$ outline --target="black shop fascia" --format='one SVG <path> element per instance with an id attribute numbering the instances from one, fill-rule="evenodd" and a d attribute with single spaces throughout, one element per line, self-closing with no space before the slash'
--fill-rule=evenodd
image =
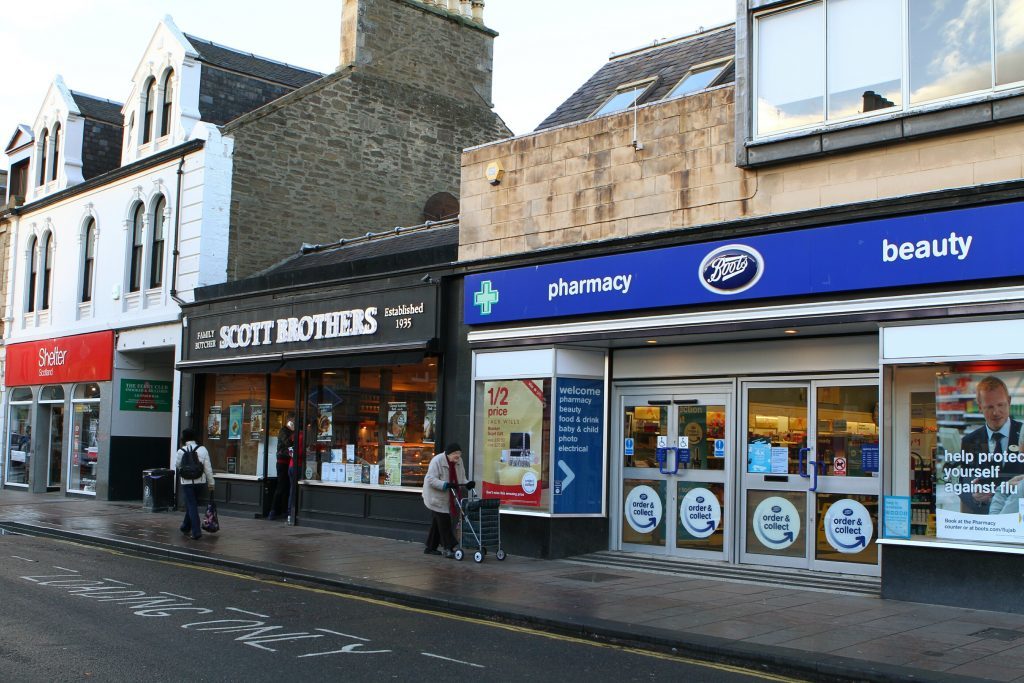
<path id="1" fill-rule="evenodd" d="M 216 500 L 224 506 L 253 510 L 259 516 L 284 513 L 287 495 L 277 496 L 279 445 L 291 439 L 299 474 L 296 492 L 298 517 L 306 523 L 357 530 L 360 525 L 392 527 L 416 536 L 427 518 L 419 496 L 429 460 L 443 445 L 447 429 L 457 433 L 458 425 L 445 425 L 445 415 L 461 415 L 458 396 L 446 396 L 442 387 L 455 384 L 458 339 L 465 337 L 458 316 L 444 316 L 442 301 L 459 299 L 460 281 L 449 277 L 457 248 L 457 225 L 443 225 L 402 235 L 383 236 L 308 250 L 256 277 L 197 290 L 196 302 L 184 307 L 181 370 L 184 374 L 182 425 L 197 430 L 211 457 L 217 481 Z M 281 431 L 290 420 L 296 428 L 290 437 Z"/>

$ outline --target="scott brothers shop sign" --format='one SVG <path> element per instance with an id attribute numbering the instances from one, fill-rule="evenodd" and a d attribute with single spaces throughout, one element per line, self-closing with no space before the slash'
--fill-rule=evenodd
<path id="1" fill-rule="evenodd" d="M 233 301 L 227 304 L 211 304 L 209 309 L 196 311 L 187 317 L 185 357 L 187 361 L 230 360 L 304 355 L 309 352 L 337 350 L 342 353 L 424 345 L 436 337 L 436 287 L 413 287 L 358 295 L 309 300 L 308 296 L 275 299 L 273 305 L 247 307 L 244 302 Z"/>

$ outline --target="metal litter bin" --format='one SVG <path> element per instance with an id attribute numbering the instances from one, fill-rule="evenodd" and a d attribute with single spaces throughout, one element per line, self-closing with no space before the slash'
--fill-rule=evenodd
<path id="1" fill-rule="evenodd" d="M 165 468 L 143 470 L 143 510 L 153 512 L 161 512 L 174 508 L 174 470 Z"/>

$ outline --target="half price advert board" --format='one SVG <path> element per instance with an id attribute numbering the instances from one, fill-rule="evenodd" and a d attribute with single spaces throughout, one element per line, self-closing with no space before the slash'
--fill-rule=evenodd
<path id="1" fill-rule="evenodd" d="M 484 444 L 483 453 L 483 498 L 499 498 L 502 503 L 521 506 L 539 507 L 541 502 L 542 484 L 541 448 L 545 400 L 543 387 L 546 379 L 483 382 L 483 390 L 485 407 L 483 423 Z"/>

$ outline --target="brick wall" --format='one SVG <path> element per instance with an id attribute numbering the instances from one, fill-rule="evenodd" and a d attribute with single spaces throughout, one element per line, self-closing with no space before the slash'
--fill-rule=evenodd
<path id="1" fill-rule="evenodd" d="M 226 132 L 235 139 L 230 220 L 229 280 L 244 277 L 267 267 L 296 252 L 303 242 L 324 243 L 385 228 L 419 224 L 426 201 L 437 192 L 459 193 L 459 153 L 465 148 L 510 134 L 481 98 L 471 103 L 454 100 L 435 91 L 348 70 L 320 80 L 227 127 Z"/>
<path id="2" fill-rule="evenodd" d="M 471 260 L 658 231 L 708 225 L 741 218 L 763 216 L 1023 178 L 1024 174 L 1024 123 L 1010 124 L 754 170 L 735 167 L 732 84 L 669 102 L 649 105 L 638 110 L 638 138 L 644 149 L 633 149 L 633 113 L 592 120 L 489 145 L 464 153 L 462 162 L 460 260 Z M 507 173 L 500 185 L 490 186 L 485 177 L 486 166 L 499 160 Z"/>
<path id="3" fill-rule="evenodd" d="M 84 125 L 82 159 L 83 165 L 82 170 L 83 178 L 88 179 L 118 167 L 121 163 L 121 150 L 123 135 L 123 127 L 91 119 L 84 119 Z"/>
<path id="4" fill-rule="evenodd" d="M 203 64 L 200 84 L 199 105 L 202 120 L 217 125 L 222 125 L 293 90 L 292 88 L 237 74 Z"/>

